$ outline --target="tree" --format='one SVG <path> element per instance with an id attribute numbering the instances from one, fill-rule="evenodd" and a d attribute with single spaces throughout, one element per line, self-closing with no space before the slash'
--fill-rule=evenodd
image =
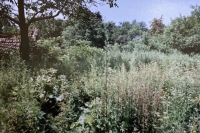
<path id="1" fill-rule="evenodd" d="M 194 10 L 191 12 L 192 16 L 196 18 L 200 21 L 200 6 L 196 5 L 197 6 L 192 6 L 190 7 Z"/>
<path id="2" fill-rule="evenodd" d="M 143 22 L 138 22 L 135 20 L 131 22 L 131 23 L 127 21 L 123 22 L 122 23 L 121 21 L 119 26 L 115 26 L 115 23 L 109 22 L 105 24 L 106 28 L 107 38 L 108 36 L 108 41 L 112 43 L 112 44 L 116 43 L 124 45 L 128 43 L 128 42 L 133 40 L 137 38 L 137 37 L 141 37 L 144 31 L 147 31 L 146 24 Z"/>
<path id="3" fill-rule="evenodd" d="M 20 52 L 21 58 L 25 60 L 29 60 L 29 50 L 30 52 L 29 44 L 28 29 L 31 24 L 37 21 L 45 20 L 54 18 L 61 14 L 65 16 L 66 17 L 75 15 L 76 16 L 75 12 L 79 12 L 80 7 L 87 8 L 88 5 L 95 5 L 97 4 L 97 0 L 68 0 L 2 0 L 4 1 L 0 1 L 0 17 L 2 18 L 6 18 L 15 23 L 19 26 L 20 30 L 21 39 Z M 110 4 L 110 7 L 116 6 L 116 0 L 99 0 L 101 1 Z"/>
<path id="4" fill-rule="evenodd" d="M 155 18 L 153 20 L 151 23 L 150 28 L 151 26 L 150 32 L 154 35 L 159 34 L 163 34 L 165 25 L 163 24 L 163 20 L 162 15 L 159 19 Z"/>
<path id="5" fill-rule="evenodd" d="M 89 10 L 88 11 L 84 11 L 84 12 L 88 12 L 82 16 L 81 15 L 82 19 L 75 20 L 70 18 L 68 20 L 68 25 L 62 33 L 63 41 L 66 46 L 76 45 L 76 42 L 79 41 L 83 41 L 87 42 L 87 45 L 96 47 L 101 48 L 103 48 L 105 45 L 106 36 L 105 33 L 104 26 L 101 14 L 98 12 L 94 13 Z"/>
<path id="6" fill-rule="evenodd" d="M 109 44 L 114 44 L 115 34 L 116 26 L 114 22 L 106 22 L 108 23 L 104 23 L 104 26 L 106 30 L 105 32 L 106 36 L 106 40 L 107 40 Z"/>
<path id="7" fill-rule="evenodd" d="M 196 53 L 200 53 L 200 31 L 200 21 L 198 13 L 199 15 L 200 13 L 200 6 L 198 7 L 193 8 L 194 10 L 192 11 L 190 16 L 181 16 L 173 20 L 172 21 L 170 25 L 166 28 L 165 33 L 165 34 L 167 38 L 166 44 L 181 51 L 182 52 L 187 54 Z"/>
<path id="8" fill-rule="evenodd" d="M 150 40 L 148 34 L 143 36 L 143 43 L 150 45 L 150 49 L 158 50 L 162 52 L 167 52 L 174 51 L 170 48 L 176 49 L 182 52 L 183 53 L 192 55 L 196 53 L 200 53 L 200 26 L 200 6 L 195 5 L 197 6 L 190 6 L 193 10 L 189 16 L 184 16 L 180 15 L 180 16 L 171 21 L 170 25 L 163 27 L 162 21 L 162 17 L 159 19 L 154 19 L 154 20 L 151 25 L 152 26 L 150 32 L 151 33 L 157 36 L 150 37 Z M 157 34 L 162 34 L 160 35 Z"/>
<path id="9" fill-rule="evenodd" d="M 54 19 L 48 19 L 36 22 L 37 23 L 34 23 L 33 27 L 39 29 L 38 36 L 39 38 L 43 38 L 45 39 L 50 38 L 57 37 L 61 36 L 63 30 L 66 26 L 66 24 L 64 20 L 60 19 L 56 19 L 52 18 Z"/>

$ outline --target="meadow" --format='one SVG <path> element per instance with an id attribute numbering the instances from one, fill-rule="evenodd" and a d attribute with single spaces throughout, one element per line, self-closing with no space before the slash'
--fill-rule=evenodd
<path id="1" fill-rule="evenodd" d="M 87 46 L 73 46 L 68 49 L 66 54 L 57 57 L 57 63 L 49 64 L 51 62 L 39 63 L 33 67 L 33 63 L 27 63 L 19 59 L 16 52 L 9 56 L 9 59 L 1 59 L 0 82 L 1 84 L 0 95 L 1 112 L 0 110 L 1 123 L 0 128 L 1 132 L 71 132 L 75 133 L 86 132 L 91 133 L 98 132 L 142 132 L 146 133 L 153 132 L 174 132 L 178 133 L 189 132 L 199 132 L 199 115 L 200 107 L 199 103 L 200 97 L 199 83 L 200 77 L 200 67 L 199 55 L 189 56 L 176 51 L 175 50 L 170 53 L 165 54 L 154 50 L 150 51 L 143 48 L 135 43 L 135 48 L 131 51 L 127 51 L 127 47 L 123 48 L 118 45 L 108 46 L 104 50 Z M 62 49 L 54 47 L 54 53 Z M 48 58 L 51 56 L 44 56 Z"/>

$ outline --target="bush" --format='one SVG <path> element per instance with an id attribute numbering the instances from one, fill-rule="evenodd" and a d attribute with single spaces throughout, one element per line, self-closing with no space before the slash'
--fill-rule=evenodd
<path id="1" fill-rule="evenodd" d="M 71 76 L 84 73 L 89 71 L 92 65 L 94 65 L 98 67 L 103 67 L 104 65 L 104 54 L 105 54 L 102 49 L 94 48 L 96 47 L 91 47 L 86 45 L 82 45 L 83 42 L 81 41 L 79 46 L 74 46 L 68 47 L 70 48 L 66 50 L 67 54 L 60 58 L 61 61 L 64 67 L 67 67 L 62 71 L 65 73 L 62 73 Z"/>
<path id="2" fill-rule="evenodd" d="M 31 62 L 42 63 L 44 63 L 45 61 L 46 64 L 51 63 L 56 63 L 58 62 L 58 58 L 64 53 L 64 50 L 61 49 L 60 44 L 60 39 L 59 37 L 57 38 L 53 38 L 46 40 L 41 40 L 38 42 L 33 42 L 31 43 L 31 47 L 30 58 Z"/>
<path id="3" fill-rule="evenodd" d="M 150 48 L 150 50 L 158 51 L 164 53 L 168 54 L 176 52 L 176 50 L 172 48 L 168 45 L 166 44 L 167 40 L 167 36 L 165 35 L 159 35 L 155 36 L 152 36 L 149 40 L 149 45 L 148 45 Z"/>
<path id="4" fill-rule="evenodd" d="M 52 119 L 58 115 L 60 111 L 60 104 L 63 99 L 64 92 L 60 88 L 66 86 L 66 80 L 63 80 L 63 77 L 60 76 L 56 78 L 54 69 L 44 70 L 40 72 L 36 71 L 30 71 L 24 62 L 19 59 L 19 57 L 14 55 L 8 60 L 0 60 L 1 65 L 0 70 L 0 85 L 1 83 L 0 92 L 0 98 L 1 96 L 0 104 L 1 108 L 0 109 L 0 119 L 1 117 L 0 130 L 2 132 L 26 132 L 24 133 L 33 132 L 52 132 L 56 131 L 52 124 Z"/>

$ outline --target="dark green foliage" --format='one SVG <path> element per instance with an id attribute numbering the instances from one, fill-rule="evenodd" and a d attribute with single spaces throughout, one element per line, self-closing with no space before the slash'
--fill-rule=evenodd
<path id="1" fill-rule="evenodd" d="M 0 113 L 1 122 L 0 127 L 0 131 L 5 132 L 23 132 L 27 133 L 36 132 L 42 132 L 51 133 L 57 131 L 52 124 L 52 119 L 56 117 L 60 114 L 60 105 L 63 101 L 63 95 L 61 88 L 65 86 L 67 82 L 63 78 L 65 79 L 65 76 L 56 78 L 56 70 L 52 69 L 45 70 L 41 70 L 41 72 L 31 74 L 32 72 L 28 70 L 26 66 L 23 61 L 21 61 L 16 58 L 9 59 L 12 63 L 5 61 L 7 60 L 1 61 L 1 74 L 0 79 L 1 77 L 0 85 L 1 83 L 0 94 L 1 98 L 0 103 L 1 104 Z M 6 68 L 3 64 L 7 64 Z"/>
<path id="2" fill-rule="evenodd" d="M 135 20 L 136 21 L 132 21 L 132 23 L 128 22 L 121 22 L 119 26 L 116 26 L 115 23 L 111 22 L 105 23 L 106 30 L 106 34 L 108 41 L 108 43 L 112 44 L 117 43 L 121 45 L 125 45 L 130 41 L 136 40 L 140 40 L 142 35 L 144 31 L 147 31 L 146 24 L 143 22 L 138 22 Z"/>
<path id="3" fill-rule="evenodd" d="M 40 67 L 44 67 L 49 68 L 53 65 L 51 64 L 58 64 L 60 63 L 60 59 L 66 52 L 60 45 L 60 41 L 61 41 L 60 37 L 56 37 L 58 38 L 53 38 L 46 40 L 48 39 L 40 40 L 40 41 L 36 43 L 37 42 L 32 42 L 30 52 L 30 57 L 29 66 L 33 68 L 34 70 L 34 66 L 36 68 Z"/>
<path id="4" fill-rule="evenodd" d="M 29 92 L 27 92 L 28 86 L 26 83 L 28 83 L 29 72 L 26 69 L 26 67 L 23 61 L 13 56 L 13 57 L 8 60 L 1 60 L 1 76 L 0 85 L 1 83 L 0 92 L 0 96 L 2 99 L 0 100 L 1 108 L 0 114 L 1 120 L 0 131 L 7 132 L 31 132 L 36 127 L 34 126 L 38 123 L 37 119 L 35 122 L 34 117 L 36 118 L 39 117 L 39 107 L 37 107 L 37 103 L 35 99 L 31 97 Z M 8 130 L 3 130 L 5 126 Z M 29 111 L 31 111 L 31 115 L 29 115 Z M 32 126 L 27 126 L 30 124 Z M 5 125 L 2 124 L 4 123 Z"/>
<path id="5" fill-rule="evenodd" d="M 68 69 L 69 71 L 68 71 L 70 75 L 79 74 L 83 74 L 81 73 L 88 72 L 91 68 L 94 63 L 96 67 L 100 67 L 100 68 L 104 67 L 104 62 L 103 62 L 105 58 L 105 52 L 104 54 L 103 50 L 91 47 L 84 45 L 79 45 L 81 46 L 71 46 L 68 50 L 67 58 L 63 60 L 65 60 L 65 64 L 69 64 Z M 81 42 L 79 43 L 81 44 Z"/>
<path id="6" fill-rule="evenodd" d="M 95 47 L 102 48 L 105 46 L 105 42 L 106 38 L 105 34 L 104 27 L 101 14 L 98 12 L 94 13 L 90 12 L 88 14 L 84 14 L 83 18 L 82 18 L 79 20 L 74 21 L 73 19 L 69 19 L 68 21 L 70 21 L 67 23 L 73 23 L 73 25 L 69 26 L 66 27 L 62 34 L 63 40 L 63 42 L 67 47 L 70 46 L 76 45 L 76 41 L 79 40 L 84 40 L 89 42 L 88 45 L 91 46 Z"/>
<path id="7" fill-rule="evenodd" d="M 104 24 L 106 31 L 106 39 L 109 44 L 114 44 L 115 43 L 114 39 L 115 41 L 115 36 L 116 28 L 117 28 L 114 22 L 106 22 L 108 23 L 104 23 Z"/>
<path id="8" fill-rule="evenodd" d="M 4 18 L 0 18 L 0 34 L 4 33 L 2 34 L 16 33 L 18 30 L 16 25 L 11 21 L 9 21 L 9 19 Z"/>
<path id="9" fill-rule="evenodd" d="M 32 23 L 32 27 L 39 29 L 38 34 L 38 38 L 41 39 L 43 38 L 44 39 L 50 38 L 57 37 L 61 36 L 63 30 L 66 26 L 66 24 L 64 20 L 60 19 L 46 19 L 48 20 L 39 21 L 33 24 Z"/>
<path id="10" fill-rule="evenodd" d="M 105 54 L 102 49 L 98 49 L 94 47 L 90 47 L 87 45 L 88 41 L 76 41 L 75 44 L 77 44 L 66 49 L 65 50 L 62 44 L 60 47 L 60 38 L 58 37 L 59 38 L 54 38 L 46 40 L 42 40 L 38 43 L 33 43 L 32 47 L 31 48 L 31 53 L 30 58 L 31 56 L 31 61 L 28 62 L 30 68 L 34 70 L 40 68 L 44 68 L 44 69 L 48 68 L 52 68 L 52 67 L 58 70 L 57 74 L 59 75 L 61 74 L 68 75 L 68 78 L 72 77 L 71 76 L 83 73 L 89 71 L 91 67 L 91 63 L 95 63 L 95 66 L 103 68 L 104 64 L 103 62 Z"/>

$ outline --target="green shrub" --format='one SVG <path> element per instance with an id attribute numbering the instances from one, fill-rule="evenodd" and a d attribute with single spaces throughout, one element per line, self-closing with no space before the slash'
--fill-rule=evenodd
<path id="1" fill-rule="evenodd" d="M 1 96 L 0 104 L 1 108 L 0 109 L 0 119 L 1 117 L 0 130 L 2 132 L 43 132 L 52 132 L 56 131 L 53 126 L 51 120 L 59 114 L 60 110 L 60 104 L 62 100 L 62 95 L 64 95 L 63 91 L 60 89 L 66 86 L 66 81 L 61 77 L 56 78 L 54 69 L 44 70 L 40 72 L 34 72 L 30 71 L 23 61 L 20 60 L 18 56 L 14 56 L 8 60 L 1 60 L 0 79 L 0 98 Z"/>
<path id="2" fill-rule="evenodd" d="M 167 37 L 164 35 L 158 35 L 156 36 L 152 36 L 149 41 L 149 44 L 150 50 L 158 51 L 164 53 L 168 54 L 176 52 L 176 50 L 172 48 L 170 48 L 168 44 L 167 46 L 166 43 Z"/>
<path id="3" fill-rule="evenodd" d="M 60 48 L 62 47 L 59 47 L 60 43 L 59 45 L 60 38 L 58 37 L 59 38 L 54 38 L 46 40 L 40 40 L 40 41 L 36 43 L 37 42 L 32 42 L 31 46 L 30 59 L 32 62 L 41 63 L 45 62 L 46 64 L 50 63 L 54 63 L 58 62 L 59 55 L 60 57 L 64 52 L 65 51 Z"/>
<path id="4" fill-rule="evenodd" d="M 25 63 L 16 56 L 12 56 L 9 60 L 0 60 L 1 62 L 0 79 L 1 88 L 0 86 L 0 98 L 1 96 L 0 104 L 1 108 L 0 109 L 0 116 L 1 120 L 0 129 L 1 132 L 23 132 L 34 131 L 35 124 L 39 121 L 35 121 L 35 118 L 40 117 L 38 112 L 40 112 L 37 103 L 36 99 L 34 99 L 30 94 L 32 93 L 26 88 L 29 88 L 29 84 L 28 86 L 30 74 L 26 67 Z"/>
<path id="5" fill-rule="evenodd" d="M 94 65 L 98 67 L 103 67 L 104 65 L 104 53 L 102 49 L 94 48 L 96 47 L 91 47 L 86 45 L 82 45 L 82 41 L 78 43 L 80 43 L 80 46 L 72 46 L 65 50 L 66 54 L 63 55 L 59 57 L 59 63 L 53 64 L 52 67 L 58 70 L 58 74 L 61 74 L 68 75 L 69 79 L 71 76 L 71 78 L 73 77 L 89 71 L 92 65 Z"/>

